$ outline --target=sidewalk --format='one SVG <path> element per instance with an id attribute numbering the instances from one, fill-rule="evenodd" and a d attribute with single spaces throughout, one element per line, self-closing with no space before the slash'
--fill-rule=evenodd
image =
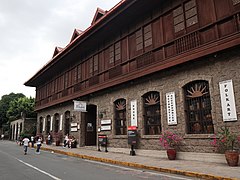
<path id="1" fill-rule="evenodd" d="M 192 177 L 196 177 L 205 179 L 224 180 L 240 180 L 240 166 L 234 167 L 230 167 L 225 163 L 216 163 L 196 161 L 179 160 L 175 160 L 171 161 L 166 158 L 161 157 L 161 158 L 156 157 L 152 156 L 146 156 L 141 152 L 139 156 L 137 149 L 136 151 L 136 156 L 131 156 L 125 152 L 130 152 L 130 149 L 114 148 L 108 148 L 109 152 L 105 152 L 103 147 L 102 152 L 97 151 L 97 147 L 83 147 L 70 149 L 68 148 L 63 148 L 62 146 L 58 146 L 42 144 L 41 150 L 53 151 L 54 153 L 58 153 L 80 158 L 97 161 L 120 165 L 133 167 L 147 169 L 157 171 L 183 175 Z M 152 151 L 152 154 L 156 153 L 156 151 Z"/>

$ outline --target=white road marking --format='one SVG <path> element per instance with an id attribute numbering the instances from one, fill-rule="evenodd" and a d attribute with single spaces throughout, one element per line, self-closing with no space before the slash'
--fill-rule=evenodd
<path id="1" fill-rule="evenodd" d="M 153 172 L 140 170 L 131 168 L 124 167 L 111 164 L 109 164 L 101 162 L 94 161 L 85 159 L 83 160 L 89 162 L 93 163 L 100 164 L 107 166 L 118 168 L 126 170 L 129 170 L 139 172 L 145 173 L 158 176 L 163 176 L 167 177 L 172 178 L 183 180 L 190 180 L 192 179 L 182 177 L 178 177 L 176 176 L 170 175 L 159 173 L 155 173 Z"/>
<path id="2" fill-rule="evenodd" d="M 21 160 L 16 158 L 18 161 L 36 170 L 50 177 L 55 180 L 61 180 L 61 179 L 52 175 L 51 174 L 44 171 L 36 167 Z"/>

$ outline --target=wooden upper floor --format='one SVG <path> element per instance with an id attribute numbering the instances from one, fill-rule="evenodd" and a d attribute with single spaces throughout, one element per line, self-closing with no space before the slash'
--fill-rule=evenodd
<path id="1" fill-rule="evenodd" d="M 36 87 L 36 110 L 38 110 L 60 103 L 84 96 L 152 73 L 192 60 L 235 46 L 240 45 L 240 0 L 151 0 L 151 2 L 144 0 L 123 0 L 100 18 L 87 29 L 70 42 L 70 44 L 53 57 L 52 60 L 36 73 L 25 85 Z"/>

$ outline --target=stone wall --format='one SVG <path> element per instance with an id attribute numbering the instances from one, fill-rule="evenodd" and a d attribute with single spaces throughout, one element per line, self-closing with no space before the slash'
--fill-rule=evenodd
<path id="1" fill-rule="evenodd" d="M 138 131 L 139 137 L 138 148 L 143 149 L 162 149 L 159 144 L 159 135 L 144 135 L 143 110 L 142 95 L 150 91 L 158 91 L 160 95 L 161 124 L 164 130 L 168 129 L 176 132 L 180 134 L 185 138 L 180 148 L 182 151 L 203 152 L 212 152 L 213 148 L 210 146 L 210 142 L 212 134 L 186 134 L 186 125 L 184 111 L 184 96 L 182 87 L 189 82 L 196 80 L 205 80 L 209 82 L 209 89 L 211 97 L 212 115 L 215 133 L 218 128 L 225 125 L 230 127 L 231 131 L 239 133 L 240 122 L 239 118 L 240 114 L 240 92 L 238 91 L 240 88 L 240 53 L 239 55 L 240 49 L 238 46 L 237 48 L 223 52 L 210 55 L 206 57 L 167 69 L 163 71 L 113 87 L 97 93 L 94 93 L 84 98 L 87 100 L 88 104 L 93 104 L 97 106 L 97 114 L 102 114 L 102 116 L 97 115 L 97 128 L 100 128 L 100 121 L 111 119 L 112 121 L 112 130 L 101 132 L 108 135 L 109 145 L 113 147 L 130 147 L 127 143 L 127 135 L 115 135 L 114 124 L 114 113 L 113 102 L 120 98 L 126 99 L 127 124 L 130 125 L 131 114 L 130 103 L 131 100 L 137 100 Z M 236 109 L 238 117 L 238 121 L 232 122 L 223 122 L 220 98 L 219 82 L 232 79 L 233 83 L 235 96 Z M 174 91 L 176 96 L 177 122 L 177 125 L 167 125 L 166 108 L 166 103 L 165 94 Z M 49 115 L 53 116 L 55 113 L 64 114 L 65 111 L 69 110 L 74 115 L 72 102 L 68 104 L 58 106 L 38 112 L 38 117 L 45 117 Z M 82 128 L 81 115 L 77 114 L 75 119 L 71 121 L 80 123 L 80 129 L 77 133 L 73 133 L 84 146 L 84 139 L 80 139 L 84 134 L 84 129 Z"/>

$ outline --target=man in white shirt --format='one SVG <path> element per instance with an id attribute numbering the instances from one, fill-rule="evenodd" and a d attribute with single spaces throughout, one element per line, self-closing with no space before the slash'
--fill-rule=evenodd
<path id="1" fill-rule="evenodd" d="M 28 146 L 29 144 L 29 140 L 30 142 L 29 138 L 25 137 L 24 138 L 23 140 L 22 140 L 24 148 L 24 155 L 28 154 L 27 153 Z"/>

